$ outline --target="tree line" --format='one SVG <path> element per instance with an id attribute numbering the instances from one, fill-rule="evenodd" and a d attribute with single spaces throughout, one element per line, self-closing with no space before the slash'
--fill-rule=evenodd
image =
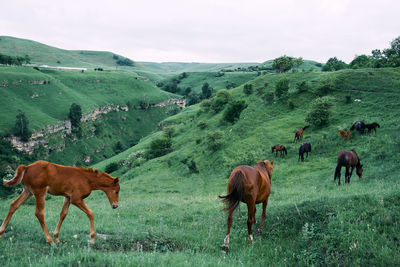
<path id="1" fill-rule="evenodd" d="M 22 56 L 14 56 L 3 54 L 0 53 L 0 64 L 9 65 L 15 65 L 19 66 L 25 63 L 25 64 L 29 64 L 31 60 L 29 56 L 28 55 Z"/>

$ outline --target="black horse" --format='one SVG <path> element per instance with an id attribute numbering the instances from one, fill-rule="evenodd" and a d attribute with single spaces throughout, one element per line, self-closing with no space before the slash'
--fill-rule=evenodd
<path id="1" fill-rule="evenodd" d="M 304 160 L 304 153 L 307 153 L 306 157 L 308 158 L 308 152 L 312 152 L 311 145 L 309 142 L 305 142 L 307 143 L 304 143 L 300 146 L 299 151 L 299 157 L 298 161 L 299 160 L 301 159 L 302 163 Z"/>
<path id="2" fill-rule="evenodd" d="M 362 121 L 356 121 L 352 126 L 350 129 L 350 131 L 356 130 L 360 132 L 360 134 L 364 134 L 364 132 L 366 128 L 366 124 Z"/>
<path id="3" fill-rule="evenodd" d="M 374 122 L 370 124 L 365 124 L 365 126 L 368 130 L 368 133 L 370 133 L 373 129 L 376 135 L 376 128 L 380 128 L 380 125 L 378 123 Z"/>

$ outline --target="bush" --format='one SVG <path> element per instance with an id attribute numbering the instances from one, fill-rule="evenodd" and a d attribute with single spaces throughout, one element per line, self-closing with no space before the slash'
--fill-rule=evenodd
<path id="1" fill-rule="evenodd" d="M 157 139 L 156 139 L 151 142 L 150 145 L 149 152 L 148 150 L 149 156 L 150 158 L 154 158 L 162 156 L 167 154 L 171 152 L 172 151 L 171 147 L 172 145 L 172 141 L 170 138 L 162 137 Z"/>
<path id="2" fill-rule="evenodd" d="M 223 118 L 225 121 L 233 123 L 239 119 L 241 113 L 247 106 L 246 102 L 242 100 L 236 100 L 229 104 L 229 105 L 226 109 L 223 114 Z"/>
<path id="3" fill-rule="evenodd" d="M 300 83 L 297 86 L 298 93 L 301 93 L 306 92 L 310 89 L 309 88 L 308 84 L 304 81 Z"/>
<path id="4" fill-rule="evenodd" d="M 137 167 L 141 165 L 147 161 L 146 158 L 145 152 L 144 150 L 140 150 L 130 154 L 127 159 L 126 162 L 126 163 L 130 169 L 131 168 Z"/>
<path id="5" fill-rule="evenodd" d="M 290 99 L 289 98 L 288 105 L 288 106 L 290 110 L 294 110 L 295 106 L 292 100 Z"/>
<path id="6" fill-rule="evenodd" d="M 173 126 L 168 126 L 163 129 L 164 135 L 167 138 L 172 138 L 175 132 L 175 127 Z"/>
<path id="7" fill-rule="evenodd" d="M 350 104 L 352 101 L 351 100 L 351 96 L 350 95 L 346 95 L 345 97 L 346 101 L 345 102 L 346 104 Z"/>
<path id="8" fill-rule="evenodd" d="M 223 89 L 219 91 L 218 92 L 212 101 L 211 107 L 216 113 L 220 112 L 229 101 L 230 101 L 231 97 L 231 96 L 228 90 L 224 89 Z"/>
<path id="9" fill-rule="evenodd" d="M 207 139 L 207 145 L 208 149 L 214 152 L 218 150 L 222 147 L 223 143 L 223 133 L 220 131 L 215 131 L 215 132 L 207 134 L 206 141 Z"/>
<path id="10" fill-rule="evenodd" d="M 309 113 L 307 115 L 305 121 L 316 126 L 320 126 L 327 125 L 329 121 L 329 118 L 331 114 L 331 109 L 333 105 L 333 99 L 334 98 L 325 96 L 325 97 L 318 98 L 312 101 L 311 105 L 311 109 Z"/>
<path id="11" fill-rule="evenodd" d="M 319 84 L 317 93 L 321 93 L 319 94 L 324 95 L 331 93 L 336 87 L 337 81 L 335 78 L 331 77 L 327 77 L 327 78 L 322 79 Z"/>
<path id="12" fill-rule="evenodd" d="M 205 129 L 207 126 L 207 122 L 205 121 L 201 121 L 196 125 L 201 129 Z"/>
<path id="13" fill-rule="evenodd" d="M 265 101 L 269 103 L 273 101 L 274 97 L 274 93 L 273 92 L 269 92 L 265 94 L 264 97 Z"/>
<path id="14" fill-rule="evenodd" d="M 107 173 L 111 173 L 117 170 L 118 170 L 119 166 L 120 165 L 116 162 L 111 162 L 113 163 L 108 164 L 105 169 L 106 174 Z"/>
<path id="15" fill-rule="evenodd" d="M 211 100 L 207 99 L 206 99 L 202 101 L 201 100 L 200 107 L 203 112 L 208 112 L 210 109 L 212 104 Z"/>
<path id="16" fill-rule="evenodd" d="M 275 95 L 279 98 L 286 95 L 289 89 L 289 80 L 287 78 L 283 78 L 278 81 L 275 86 Z"/>
<path id="17" fill-rule="evenodd" d="M 243 92 L 247 95 L 248 95 L 252 94 L 253 88 L 252 84 L 245 84 L 243 88 Z"/>

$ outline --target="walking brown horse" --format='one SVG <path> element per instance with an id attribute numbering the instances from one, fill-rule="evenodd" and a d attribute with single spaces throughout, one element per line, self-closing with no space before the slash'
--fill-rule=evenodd
<path id="1" fill-rule="evenodd" d="M 4 186 L 15 186 L 22 182 L 23 191 L 18 198 L 11 203 L 8 213 L 0 228 L 0 237 L 4 232 L 13 214 L 20 206 L 25 201 L 34 194 L 36 201 L 36 209 L 35 214 L 42 228 L 47 242 L 53 245 L 53 240 L 46 225 L 44 216 L 45 198 L 47 192 L 53 195 L 60 195 L 64 196 L 64 203 L 60 214 L 60 218 L 54 233 L 55 241 L 59 243 L 59 234 L 61 226 L 67 214 L 70 202 L 86 213 L 89 218 L 90 224 L 90 243 L 94 244 L 95 237 L 94 218 L 93 212 L 88 208 L 83 199 L 90 195 L 92 190 L 101 190 L 105 192 L 113 209 L 118 208 L 120 186 L 118 177 L 113 177 L 106 173 L 91 169 L 64 166 L 43 161 L 38 161 L 30 165 L 20 165 L 17 169 L 15 176 L 10 180 L 3 180 Z"/>
<path id="2" fill-rule="evenodd" d="M 272 153 L 275 151 L 275 156 L 277 156 L 278 151 L 280 151 L 280 155 L 283 156 L 286 154 L 287 156 L 287 151 L 285 146 L 284 145 L 280 145 L 278 144 L 276 145 L 271 147 Z"/>
<path id="3" fill-rule="evenodd" d="M 346 132 L 342 130 L 338 130 L 338 132 L 342 137 L 343 142 L 346 138 L 347 136 L 347 140 L 350 141 L 351 137 L 351 132 L 349 131 Z"/>
<path id="4" fill-rule="evenodd" d="M 296 129 L 294 140 L 294 142 L 299 141 L 302 139 L 304 130 L 310 127 L 309 125 L 305 126 L 304 127 L 297 130 Z"/>
<path id="5" fill-rule="evenodd" d="M 345 183 L 350 183 L 350 179 L 352 175 L 354 168 L 356 168 L 356 172 L 360 179 L 362 178 L 363 169 L 363 165 L 360 164 L 360 160 L 357 154 L 354 150 L 348 151 L 343 150 L 339 154 L 337 160 L 337 165 L 335 171 L 334 179 L 335 181 L 337 177 L 338 179 L 338 185 L 340 185 L 340 174 L 342 166 L 346 166 L 345 179 Z M 351 171 L 349 172 L 350 167 Z"/>
<path id="6" fill-rule="evenodd" d="M 223 252 L 227 252 L 229 247 L 229 236 L 232 223 L 233 212 L 236 208 L 242 202 L 246 203 L 248 208 L 248 218 L 247 222 L 248 230 L 248 239 L 249 243 L 253 243 L 252 224 L 256 222 L 255 218 L 256 208 L 256 204 L 261 203 L 263 204 L 263 208 L 260 227 L 256 233 L 261 234 L 263 229 L 264 223 L 266 216 L 266 209 L 271 189 L 271 181 L 274 161 L 264 160 L 266 161 L 260 161 L 253 167 L 245 165 L 237 166 L 232 172 L 228 181 L 227 192 L 228 194 L 224 196 L 219 196 L 226 205 L 225 209 L 228 213 L 227 226 L 227 232 L 222 249 Z"/>

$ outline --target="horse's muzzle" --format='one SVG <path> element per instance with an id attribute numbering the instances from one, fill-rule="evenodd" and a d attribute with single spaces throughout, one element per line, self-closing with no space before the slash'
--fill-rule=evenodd
<path id="1" fill-rule="evenodd" d="M 114 209 L 118 208 L 118 204 L 112 204 L 112 208 Z"/>

